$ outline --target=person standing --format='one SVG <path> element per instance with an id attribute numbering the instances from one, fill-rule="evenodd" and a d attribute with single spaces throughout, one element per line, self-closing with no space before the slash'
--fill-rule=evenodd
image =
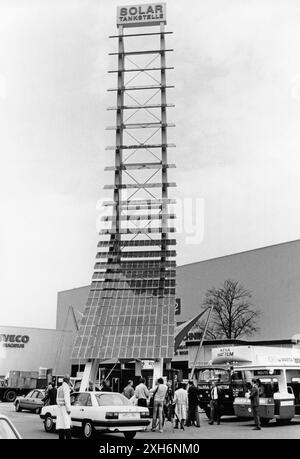
<path id="1" fill-rule="evenodd" d="M 123 395 L 128 399 L 131 399 L 134 395 L 135 392 L 133 386 L 133 381 L 131 380 L 129 380 L 127 385 L 124 389 L 123 391 Z"/>
<path id="2" fill-rule="evenodd" d="M 212 386 L 210 396 L 211 396 L 210 405 L 210 420 L 209 425 L 213 425 L 215 420 L 217 423 L 217 425 L 220 425 L 220 414 L 221 396 L 220 391 L 218 387 L 216 381 L 212 382 Z"/>
<path id="3" fill-rule="evenodd" d="M 196 427 L 200 427 L 200 421 L 198 405 L 199 405 L 198 394 L 198 390 L 194 384 L 193 381 L 189 381 L 188 384 L 188 415 L 186 424 L 187 426 L 191 426 L 195 422 L 196 423 Z"/>
<path id="4" fill-rule="evenodd" d="M 56 405 L 57 390 L 52 383 L 49 383 L 45 397 L 41 400 L 43 401 L 45 406 Z"/>
<path id="5" fill-rule="evenodd" d="M 90 391 L 93 392 L 94 390 L 94 385 L 92 381 L 89 381 L 88 388 L 87 386 L 86 391 Z"/>
<path id="6" fill-rule="evenodd" d="M 263 397 L 267 396 L 265 394 L 265 388 L 263 384 L 261 383 L 260 379 L 257 379 L 256 382 L 258 389 L 259 393 L 259 397 Z"/>
<path id="7" fill-rule="evenodd" d="M 149 397 L 149 392 L 145 384 L 145 380 L 142 376 L 140 379 L 140 383 L 136 386 L 135 393 L 135 395 L 137 399 L 137 404 L 138 406 L 147 407 L 147 400 Z"/>
<path id="8" fill-rule="evenodd" d="M 258 411 L 259 411 L 259 389 L 257 385 L 256 379 L 252 379 L 252 386 L 250 392 L 250 396 L 251 406 L 255 424 L 255 426 L 254 430 L 261 430 L 261 426 L 260 419 Z"/>
<path id="9" fill-rule="evenodd" d="M 153 394 L 153 408 L 152 431 L 155 431 L 156 427 L 157 419 L 158 417 L 159 423 L 158 422 L 159 432 L 163 433 L 163 412 L 165 399 L 167 392 L 168 388 L 164 383 L 163 379 L 162 378 L 158 378 L 156 385 L 157 383 L 157 388 L 152 390 Z"/>
<path id="10" fill-rule="evenodd" d="M 101 386 L 100 391 L 105 392 L 112 392 L 112 389 L 111 389 L 109 380 L 103 380 L 101 384 Z"/>
<path id="11" fill-rule="evenodd" d="M 184 431 L 184 425 L 186 418 L 187 409 L 188 403 L 188 396 L 187 392 L 183 386 L 184 385 L 180 382 L 178 385 L 178 389 L 176 390 L 174 395 L 175 411 L 175 428 L 177 429 L 179 428 L 179 424 L 180 422 L 180 426 Z"/>
<path id="12" fill-rule="evenodd" d="M 167 392 L 166 394 L 164 407 L 165 417 L 169 420 L 167 421 L 173 422 L 174 412 L 173 408 L 174 396 L 173 385 L 172 380 L 168 380 L 167 383 Z"/>
<path id="13" fill-rule="evenodd" d="M 57 393 L 56 401 L 57 405 L 56 429 L 59 435 L 59 439 L 71 439 L 71 417 L 70 388 L 70 377 L 66 374 L 63 379 L 62 385 L 58 388 Z"/>

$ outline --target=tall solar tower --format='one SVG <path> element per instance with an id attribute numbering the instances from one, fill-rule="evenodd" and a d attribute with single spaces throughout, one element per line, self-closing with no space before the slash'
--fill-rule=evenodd
<path id="1" fill-rule="evenodd" d="M 172 49 L 166 49 L 166 36 L 172 32 L 165 31 L 166 19 L 166 5 L 162 3 L 122 6 L 117 9 L 117 20 L 118 34 L 110 37 L 118 42 L 118 50 L 113 53 L 118 63 L 117 69 L 109 70 L 117 76 L 117 87 L 108 90 L 116 93 L 116 105 L 108 108 L 116 113 L 116 124 L 106 128 L 115 131 L 115 145 L 107 147 L 114 156 L 114 165 L 105 168 L 114 174 L 114 183 L 103 188 L 113 190 L 113 200 L 104 203 L 108 214 L 102 218 L 105 228 L 100 231 L 101 239 L 98 245 L 97 261 L 85 310 L 80 325 L 72 356 L 74 360 L 86 363 L 82 385 L 82 389 L 95 377 L 100 361 L 110 359 L 118 361 L 151 359 L 155 361 L 156 375 L 162 372 L 163 359 L 171 360 L 174 353 L 174 331 L 176 256 L 174 248 L 176 241 L 171 234 L 176 231 L 173 224 L 175 217 L 170 208 L 175 201 L 169 198 L 169 188 L 176 184 L 168 181 L 168 170 L 176 166 L 168 162 L 168 149 L 174 144 L 168 144 L 167 135 L 168 128 L 175 126 L 167 122 L 167 109 L 173 105 L 167 103 L 167 89 L 173 87 L 167 84 L 166 72 L 174 67 L 167 67 L 166 56 Z"/>

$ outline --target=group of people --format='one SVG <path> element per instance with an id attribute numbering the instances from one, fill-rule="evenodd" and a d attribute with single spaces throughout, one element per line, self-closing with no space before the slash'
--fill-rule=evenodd
<path id="1" fill-rule="evenodd" d="M 172 381 L 168 381 L 166 385 L 161 377 L 158 379 L 154 388 L 149 390 L 145 384 L 145 379 L 141 377 L 139 383 L 134 390 L 133 380 L 129 380 L 127 385 L 123 391 L 123 395 L 139 406 L 149 407 L 152 412 L 152 426 L 151 430 L 155 431 L 158 426 L 159 432 L 163 432 L 163 426 L 165 418 L 173 424 L 175 429 L 192 426 L 200 427 L 199 406 L 199 395 L 198 390 L 193 381 L 189 381 L 187 385 L 181 382 L 178 383 L 174 392 Z M 210 424 L 213 424 L 215 420 L 220 425 L 220 391 L 214 383 L 211 398 L 211 413 Z"/>
<path id="2" fill-rule="evenodd" d="M 123 395 L 130 399 L 134 403 L 141 407 L 148 407 L 148 400 L 149 400 L 153 413 L 152 427 L 152 431 L 156 431 L 157 421 L 158 419 L 158 426 L 159 432 L 163 432 L 163 422 L 165 406 L 170 403 L 171 398 L 172 394 L 172 388 L 170 384 L 165 385 L 162 378 L 158 378 L 155 389 L 148 389 L 145 383 L 145 378 L 141 377 L 139 383 L 134 390 L 133 385 L 133 381 L 129 380 L 127 385 L 123 391 Z"/>
<path id="3" fill-rule="evenodd" d="M 149 390 L 145 383 L 145 378 L 141 377 L 138 385 L 134 389 L 132 380 L 129 380 L 123 391 L 123 395 L 137 405 L 141 407 L 149 407 L 152 412 L 152 423 L 151 430 L 155 431 L 158 426 L 159 432 L 163 432 L 163 426 L 166 419 L 172 423 L 175 429 L 193 426 L 200 427 L 199 406 L 199 395 L 198 390 L 193 381 L 189 381 L 187 385 L 181 382 L 177 383 L 176 390 L 173 390 L 173 386 L 172 381 L 168 381 L 166 385 L 161 377 L 157 379 L 155 387 Z M 70 378 L 67 374 L 63 379 L 63 383 L 56 389 L 54 385 L 50 383 L 47 388 L 44 403 L 50 405 L 57 405 L 56 429 L 59 435 L 59 439 L 71 439 L 71 423 Z M 209 424 L 213 426 L 214 422 L 220 425 L 220 415 L 222 400 L 222 394 L 216 382 L 213 380 L 210 392 L 210 419 Z M 247 395 L 250 399 L 256 430 L 261 430 L 260 418 L 258 413 L 259 409 L 260 381 L 254 378 L 249 386 Z M 102 382 L 100 389 L 96 389 L 91 382 L 87 390 L 92 390 L 111 391 L 109 381 Z"/>
<path id="4" fill-rule="evenodd" d="M 163 426 L 166 419 L 174 424 L 174 428 L 179 428 L 184 429 L 184 426 L 189 426 L 194 425 L 200 428 L 198 390 L 192 381 L 189 381 L 188 387 L 179 381 L 174 392 L 172 381 L 168 381 L 166 385 L 161 377 L 157 379 L 155 387 L 149 390 L 146 385 L 144 378 L 140 378 L 139 384 L 134 389 L 132 380 L 129 380 L 123 391 L 124 396 L 141 407 L 149 407 L 152 412 L 152 423 L 151 430 L 154 431 L 158 428 L 159 432 L 163 432 Z M 58 431 L 59 439 L 71 439 L 71 420 L 70 379 L 67 374 L 63 379 L 63 383 L 56 389 L 54 385 L 50 383 L 47 388 L 45 397 L 43 400 L 46 405 L 57 405 L 56 431 Z M 102 381 L 100 388 L 95 387 L 90 381 L 87 390 L 91 391 L 98 390 L 111 392 L 109 381 Z"/>

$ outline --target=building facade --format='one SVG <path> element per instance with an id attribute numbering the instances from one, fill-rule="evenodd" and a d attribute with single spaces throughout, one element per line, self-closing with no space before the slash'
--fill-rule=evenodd
<path id="1" fill-rule="evenodd" d="M 219 286 L 227 279 L 239 280 L 246 289 L 250 290 L 252 294 L 252 302 L 261 312 L 259 323 L 260 330 L 251 338 L 258 340 L 278 340 L 287 339 L 300 332 L 300 240 L 284 243 L 190 264 L 177 267 L 176 271 L 177 283 L 177 296 L 180 300 L 181 305 L 179 314 L 175 316 L 177 323 L 187 321 L 198 314 L 206 292 L 210 288 Z M 72 330 L 74 325 L 71 315 L 67 319 L 69 305 L 73 306 L 78 320 L 80 319 L 89 290 L 89 285 L 84 287 L 58 292 L 57 325 L 61 326 L 66 321 L 66 329 Z"/>
<path id="2" fill-rule="evenodd" d="M 53 369 L 53 374 L 63 374 L 70 371 L 70 358 L 73 340 L 73 331 L 23 327 L 0 326 L 0 377 L 5 377 L 10 370 L 25 371 L 38 371 L 40 367 Z"/>

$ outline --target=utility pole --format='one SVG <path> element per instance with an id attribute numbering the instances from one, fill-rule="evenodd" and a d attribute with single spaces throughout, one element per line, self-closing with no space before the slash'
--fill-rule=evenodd
<path id="1" fill-rule="evenodd" d="M 192 369 L 191 375 L 191 379 L 193 379 L 196 365 L 200 351 L 202 347 L 205 337 L 209 323 L 210 318 L 213 310 L 213 304 L 209 309 L 209 311 L 208 316 L 206 321 L 205 326 L 201 339 L 199 346 L 197 350 L 196 355 Z"/>

